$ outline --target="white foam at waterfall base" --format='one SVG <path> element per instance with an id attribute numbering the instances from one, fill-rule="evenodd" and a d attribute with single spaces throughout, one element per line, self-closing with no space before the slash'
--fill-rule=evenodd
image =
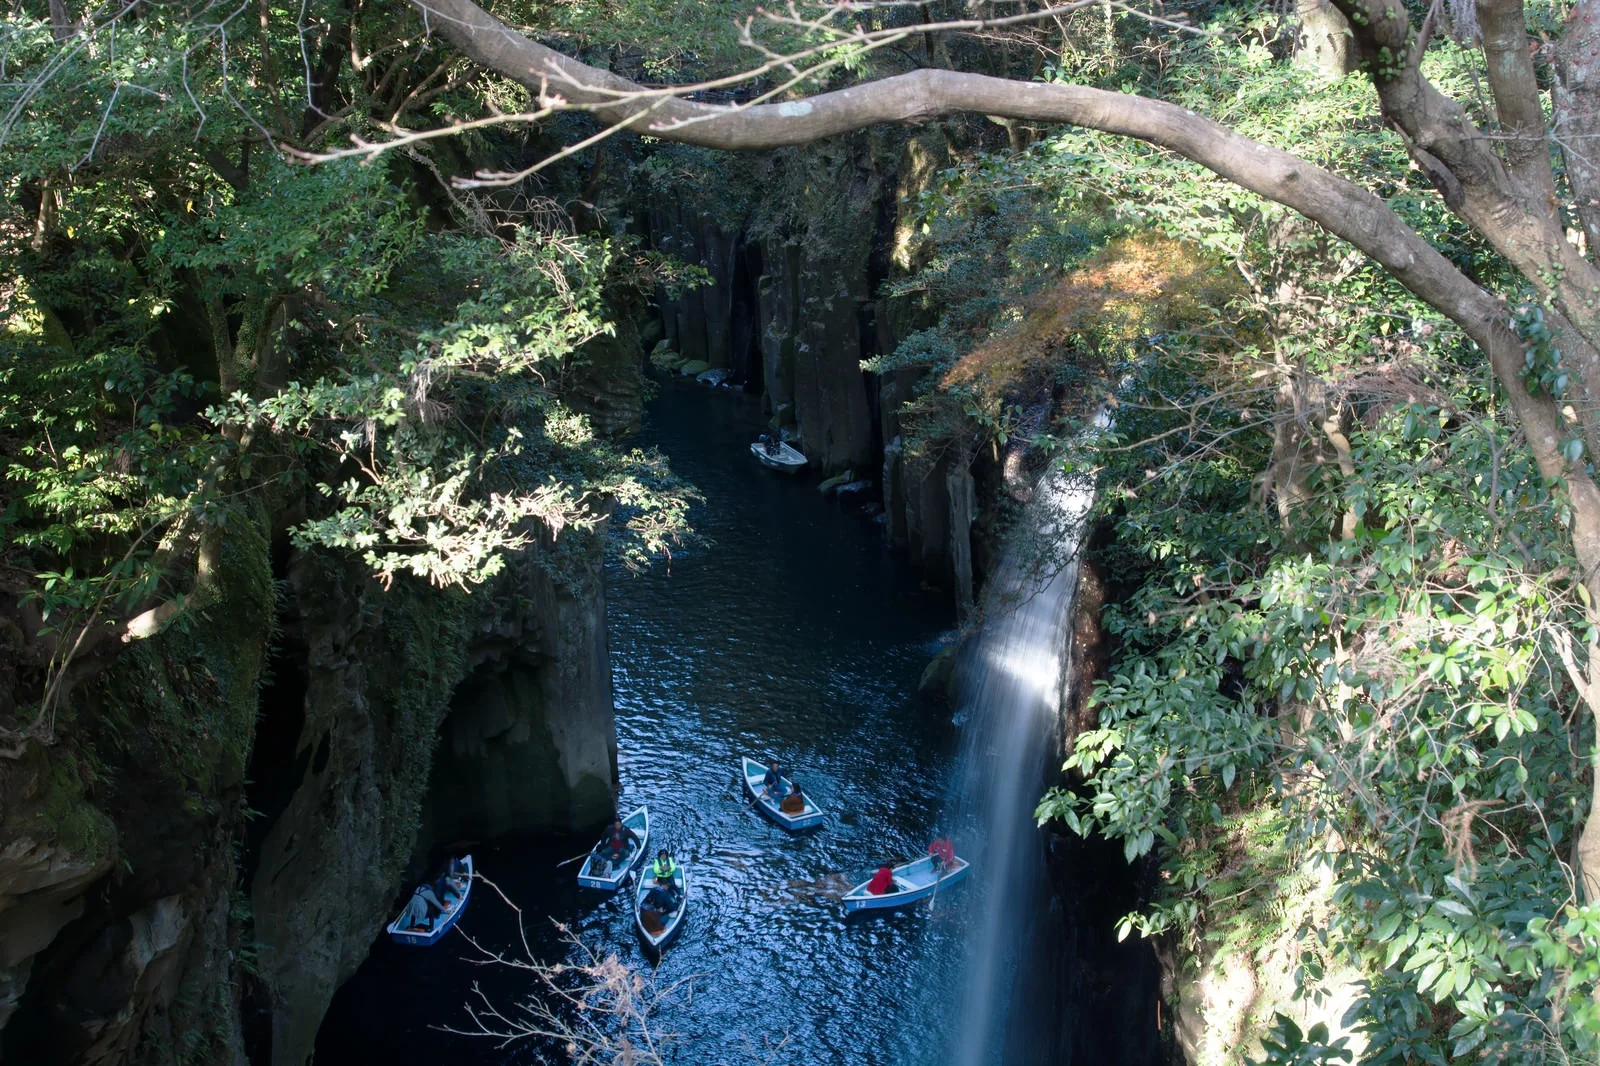
<path id="1" fill-rule="evenodd" d="M 1041 836 L 1033 817 L 1044 779 L 1046 754 L 1054 751 L 1064 674 L 1070 667 L 1069 614 L 1079 572 L 1079 553 L 1084 521 L 1093 499 L 1091 480 L 1051 470 L 1041 481 L 1028 508 L 1022 536 L 1014 538 L 986 591 L 983 628 L 964 655 L 960 706 L 966 719 L 958 784 L 944 823 L 954 830 L 959 851 L 974 861 L 966 952 L 956 1003 L 951 1066 L 979 1066 L 1000 1061 L 1012 1039 L 1007 1030 L 1009 1007 L 1016 997 L 1021 955 L 1029 946 L 1024 932 L 1037 909 L 1046 906 Z"/>

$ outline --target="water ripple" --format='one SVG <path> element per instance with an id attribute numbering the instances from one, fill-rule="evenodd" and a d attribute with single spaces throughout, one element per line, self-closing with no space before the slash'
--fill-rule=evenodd
<path id="1" fill-rule="evenodd" d="M 828 1066 L 933 1061 L 948 1039 L 941 1018 L 963 924 L 958 898 L 899 914 L 843 918 L 837 898 L 879 864 L 920 854 L 932 834 L 952 771 L 953 736 L 939 714 L 913 696 L 922 669 L 952 620 L 942 598 L 920 589 L 918 576 L 881 544 L 877 526 L 839 513 L 810 483 L 782 480 L 749 461 L 743 445 L 764 428 L 753 401 L 727 392 L 671 388 L 653 407 L 646 434 L 707 497 L 693 519 L 712 544 L 677 552 L 669 569 L 611 576 L 608 607 L 623 808 L 650 803 L 653 846 L 669 846 L 691 872 L 691 903 L 682 933 L 653 970 L 661 983 L 686 982 L 661 1013 L 659 1025 L 679 1036 L 671 1060 L 693 1066 L 770 1062 L 775 1066 Z M 344 993 L 319 1046 L 319 1060 L 385 1057 L 391 1063 L 529 1063 L 535 1052 L 441 1037 L 428 1024 L 460 1024 L 463 993 L 476 979 L 514 998 L 526 985 L 456 963 L 449 948 L 407 953 L 383 944 Z M 608 901 L 571 888 L 572 869 L 551 869 L 579 842 L 505 843 L 482 852 L 478 865 L 530 913 L 566 921 L 588 944 L 642 960 L 626 892 Z M 753 811 L 740 792 L 735 767 L 744 755 L 778 758 L 831 817 L 820 831 L 792 837 Z M 509 943 L 515 930 L 477 901 L 462 921 L 467 932 Z M 549 958 L 561 954 L 559 936 L 540 925 L 536 948 Z"/>

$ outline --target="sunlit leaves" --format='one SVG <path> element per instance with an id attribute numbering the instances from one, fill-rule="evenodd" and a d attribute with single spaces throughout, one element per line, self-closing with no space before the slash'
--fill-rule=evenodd
<path id="1" fill-rule="evenodd" d="M 1122 647 L 1120 665 L 1095 687 L 1100 728 L 1083 733 L 1068 764 L 1086 777 L 1083 792 L 1053 792 L 1039 809 L 1081 831 L 1098 829 L 1122 840 L 1130 859 L 1162 842 L 1169 895 L 1127 922 L 1128 931 L 1196 930 L 1209 923 L 1247 920 L 1212 877 L 1262 805 L 1283 810 L 1287 843 L 1306 861 L 1328 846 L 1327 828 L 1337 828 L 1335 914 L 1330 943 L 1366 975 L 1365 997 L 1349 1019 L 1370 1041 L 1363 1062 L 1440 1061 L 1467 1054 L 1514 1062 L 1554 1016 L 1583 1025 L 1597 967 L 1594 945 L 1576 933 L 1565 940 L 1569 970 L 1555 969 L 1533 945 L 1573 890 L 1560 856 L 1584 809 L 1572 755 L 1593 740 L 1577 729 L 1552 641 L 1558 628 L 1582 624 L 1569 561 L 1560 549 L 1561 502 L 1504 424 L 1464 403 L 1450 408 L 1397 402 L 1374 410 L 1350 432 L 1354 478 L 1327 464 L 1296 520 L 1333 532 L 1346 509 L 1360 515 L 1353 534 L 1303 549 L 1298 536 L 1247 519 L 1236 487 L 1204 475 L 1220 454 L 1149 468 L 1146 456 L 1111 453 L 1107 477 L 1135 489 L 1103 496 L 1117 520 L 1116 565 L 1146 576 L 1105 620 Z M 1114 444 L 1150 433 L 1162 417 L 1126 410 Z M 1577 1025 L 1565 1037 L 1581 1047 L 1594 1033 Z M 1279 1062 L 1294 1043 L 1279 1041 Z"/>
<path id="2" fill-rule="evenodd" d="M 441 585 L 474 585 L 498 573 L 507 555 L 541 539 L 556 539 L 567 527 L 593 528 L 604 519 L 613 498 L 629 509 L 617 532 L 630 560 L 661 551 L 684 531 L 687 502 L 672 499 L 675 485 L 653 458 L 616 452 L 595 438 L 586 420 L 561 402 L 560 382 L 581 342 L 607 330 L 601 293 L 618 250 L 603 242 L 525 233 L 512 242 L 441 236 L 427 241 L 430 278 L 403 271 L 400 285 L 426 283 L 458 296 L 452 312 L 418 330 L 404 330 L 405 316 L 372 327 L 372 347 L 351 367 L 311 381 L 294 381 L 260 400 L 240 392 L 207 414 L 216 424 L 304 440 L 326 459 L 311 465 L 315 490 L 335 506 L 331 513 L 310 518 L 295 528 L 296 542 L 359 553 L 384 582 L 406 572 Z"/>
<path id="3" fill-rule="evenodd" d="M 201 216 L 179 215 L 155 244 L 154 253 L 171 268 L 210 271 L 236 266 L 252 282 L 287 291 L 315 285 L 334 300 L 362 299 L 381 291 L 397 266 L 419 253 L 424 227 L 423 214 L 398 195 L 386 167 L 335 163 L 317 167 L 293 167 L 270 156 L 261 166 L 247 192 L 218 197 Z"/>

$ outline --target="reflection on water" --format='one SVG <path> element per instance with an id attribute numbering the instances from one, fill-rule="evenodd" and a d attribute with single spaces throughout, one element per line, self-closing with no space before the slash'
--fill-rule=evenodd
<path id="1" fill-rule="evenodd" d="M 764 427 L 753 398 L 672 383 L 652 406 L 643 439 L 666 450 L 676 470 L 705 492 L 694 521 L 712 543 L 677 553 L 670 566 L 638 576 L 614 573 L 608 606 L 624 810 L 641 801 L 652 805 L 652 842 L 670 846 L 691 870 L 693 888 L 685 928 L 659 965 L 659 981 L 685 981 L 659 1019 L 677 1037 L 672 1061 L 695 1064 L 770 1062 L 803 1066 L 937 1062 L 952 1037 L 946 998 L 967 929 L 960 888 L 908 913 L 844 920 L 836 899 L 880 862 L 918 856 L 931 837 L 952 773 L 953 732 L 912 694 L 940 633 L 954 623 L 943 596 L 920 589 L 916 574 L 883 545 L 876 525 L 840 514 L 809 482 L 788 480 L 758 466 L 745 448 Z M 338 996 L 319 1037 L 318 1062 L 526 1063 L 550 1050 L 526 1043 L 505 1048 L 440 1032 L 432 1026 L 462 1025 L 474 981 L 492 998 L 510 999 L 528 986 L 514 974 L 467 965 L 460 937 L 427 950 L 381 944 Z M 478 867 L 526 911 L 537 950 L 554 959 L 564 950 L 549 918 L 566 923 L 587 943 L 642 959 L 624 893 L 609 899 L 576 890 L 573 865 L 554 869 L 589 841 L 505 841 L 474 845 Z M 792 838 L 750 809 L 737 788 L 736 762 L 745 754 L 776 756 L 833 818 L 817 833 Z M 475 898 L 461 928 L 487 943 L 510 943 L 514 925 L 487 892 Z"/>

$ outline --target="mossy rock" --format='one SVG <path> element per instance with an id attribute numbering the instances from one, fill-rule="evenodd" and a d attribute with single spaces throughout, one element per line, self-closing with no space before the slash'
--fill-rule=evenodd
<path id="1" fill-rule="evenodd" d="M 666 344 L 663 336 L 664 328 L 659 317 L 652 315 L 645 320 L 638 330 L 641 345 L 652 350 Z"/>
<path id="2" fill-rule="evenodd" d="M 851 469 L 824 480 L 818 486 L 818 491 L 823 494 L 827 494 L 855 480 L 855 471 Z"/>
<path id="3" fill-rule="evenodd" d="M 950 644 L 939 651 L 927 665 L 920 678 L 918 688 L 923 695 L 954 706 L 956 699 L 958 648 L 957 644 Z"/>
<path id="4" fill-rule="evenodd" d="M 20 786 L 8 798 L 8 809 L 0 827 L 8 841 L 33 840 L 61 850 L 76 864 L 94 868 L 110 861 L 117 852 L 116 824 L 86 796 L 84 773 L 77 754 L 67 744 L 47 748 L 39 745 L 30 746 L 14 766 L 11 782 Z"/>
<path id="5" fill-rule="evenodd" d="M 675 351 L 664 338 L 656 344 L 650 353 L 649 360 L 652 365 L 664 371 L 671 371 L 677 369 L 684 361 L 682 355 Z"/>
<path id="6" fill-rule="evenodd" d="M 685 376 L 694 377 L 710 369 L 710 364 L 704 360 L 691 360 L 678 365 L 678 373 Z"/>

